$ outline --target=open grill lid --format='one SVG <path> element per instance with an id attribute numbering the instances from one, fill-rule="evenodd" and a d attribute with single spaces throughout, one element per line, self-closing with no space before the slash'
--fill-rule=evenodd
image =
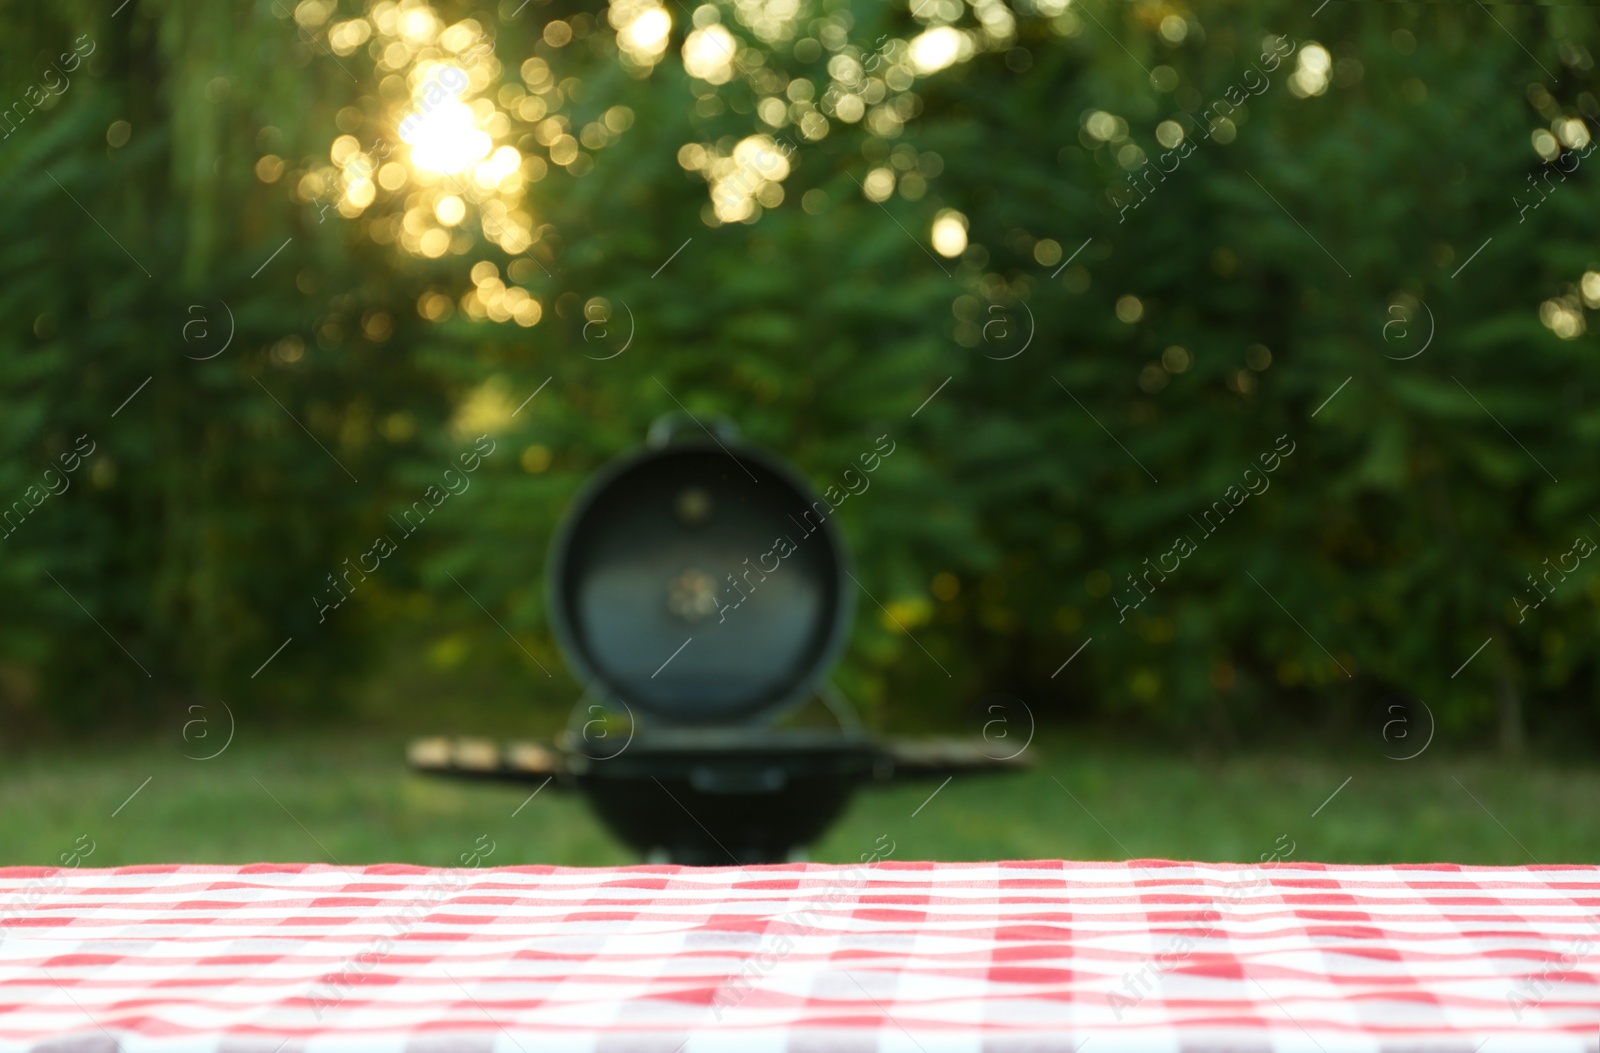
<path id="1" fill-rule="evenodd" d="M 763 721 L 804 700 L 833 664 L 847 634 L 851 609 L 844 587 L 848 555 L 822 501 L 778 457 L 729 438 L 673 441 L 620 458 L 597 473 L 573 503 L 554 537 L 546 576 L 552 625 L 568 662 L 582 680 L 665 724 L 731 724 Z"/>

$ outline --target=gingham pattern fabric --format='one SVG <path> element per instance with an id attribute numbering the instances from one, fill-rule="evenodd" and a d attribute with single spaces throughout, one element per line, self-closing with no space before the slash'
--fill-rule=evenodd
<path id="1" fill-rule="evenodd" d="M 850 867 L 826 866 L 430 869 L 407 866 L 252 865 L 0 870 L 0 1051 L 259 1053 L 456 1053 L 667 1053 L 1113 1051 L 1596 1051 L 1600 1028 L 1600 869 L 1583 867 L 1329 866 L 1306 864 L 1252 867 L 1159 861 L 948 864 L 887 861 Z"/>

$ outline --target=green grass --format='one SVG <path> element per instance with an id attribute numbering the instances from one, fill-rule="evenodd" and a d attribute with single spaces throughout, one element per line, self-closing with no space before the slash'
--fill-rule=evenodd
<path id="1" fill-rule="evenodd" d="M 1358 756 L 1247 755 L 1214 760 L 1058 737 L 1034 744 L 1035 768 L 1022 774 L 957 778 L 928 800 L 938 781 L 864 791 L 811 857 L 823 861 L 853 861 L 884 834 L 894 841 L 896 859 L 978 860 L 1008 858 L 1122 859 L 1128 856 L 1251 862 L 1272 851 L 1280 834 L 1296 845 L 1292 860 L 1357 863 L 1444 861 L 1475 864 L 1600 863 L 1593 819 L 1600 801 L 1600 768 L 1447 756 L 1438 748 L 1408 763 Z M 484 864 L 613 865 L 635 861 L 592 820 L 581 798 L 550 787 L 512 816 L 534 786 L 464 782 L 417 775 L 405 769 L 401 739 L 329 731 L 318 736 L 238 741 L 214 761 L 188 761 L 176 744 L 141 742 L 52 748 L 9 759 L 0 786 L 0 864 L 52 865 L 84 834 L 98 846 L 84 866 L 166 862 L 340 861 L 461 865 L 482 836 L 497 847 Z"/>

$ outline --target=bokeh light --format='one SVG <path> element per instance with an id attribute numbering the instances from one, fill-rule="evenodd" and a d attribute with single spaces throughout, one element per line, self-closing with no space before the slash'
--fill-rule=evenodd
<path id="1" fill-rule="evenodd" d="M 950 258 L 960 256 L 966 249 L 968 242 L 968 224 L 967 217 L 958 211 L 946 209 L 939 212 L 932 225 L 931 234 L 932 247 L 941 255 Z"/>
<path id="2" fill-rule="evenodd" d="M 690 33 L 684 43 L 682 53 L 685 70 L 692 76 L 715 85 L 726 84 L 732 77 L 737 44 L 731 34 L 723 26 L 714 24 Z"/>
<path id="3" fill-rule="evenodd" d="M 481 127 L 472 109 L 458 99 L 451 98 L 439 101 L 402 122 L 400 133 L 402 140 L 409 144 L 411 161 L 418 168 L 433 172 L 452 174 L 460 173 L 488 155 L 492 147 L 492 140 Z"/>
<path id="4" fill-rule="evenodd" d="M 1319 96 L 1325 93 L 1329 84 L 1332 59 L 1326 48 L 1315 42 L 1308 42 L 1299 49 L 1296 72 L 1288 79 L 1291 93 L 1303 98 Z"/>
<path id="5" fill-rule="evenodd" d="M 672 18 L 665 8 L 653 0 L 612 0 L 608 15 L 610 23 L 617 31 L 616 40 L 624 61 L 640 72 L 647 73 L 657 64 L 665 53 L 672 25 Z"/>
<path id="6" fill-rule="evenodd" d="M 939 26 L 921 33 L 910 41 L 910 60 L 917 72 L 924 75 L 935 73 L 971 56 L 973 49 L 971 42 L 964 33 L 950 26 Z"/>

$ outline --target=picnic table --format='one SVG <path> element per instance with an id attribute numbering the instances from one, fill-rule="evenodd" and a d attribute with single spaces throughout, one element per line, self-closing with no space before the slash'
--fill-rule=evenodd
<path id="1" fill-rule="evenodd" d="M 1600 869 L 1589 867 L 1238 865 L 1163 861 L 934 863 L 883 856 L 853 865 L 429 868 L 401 865 L 132 866 L 113 869 L 0 868 L 0 1053 L 335 1053 L 491 1053 L 775 1051 L 1077 1051 L 1460 1051 L 1595 1051 L 1600 1029 Z"/>

